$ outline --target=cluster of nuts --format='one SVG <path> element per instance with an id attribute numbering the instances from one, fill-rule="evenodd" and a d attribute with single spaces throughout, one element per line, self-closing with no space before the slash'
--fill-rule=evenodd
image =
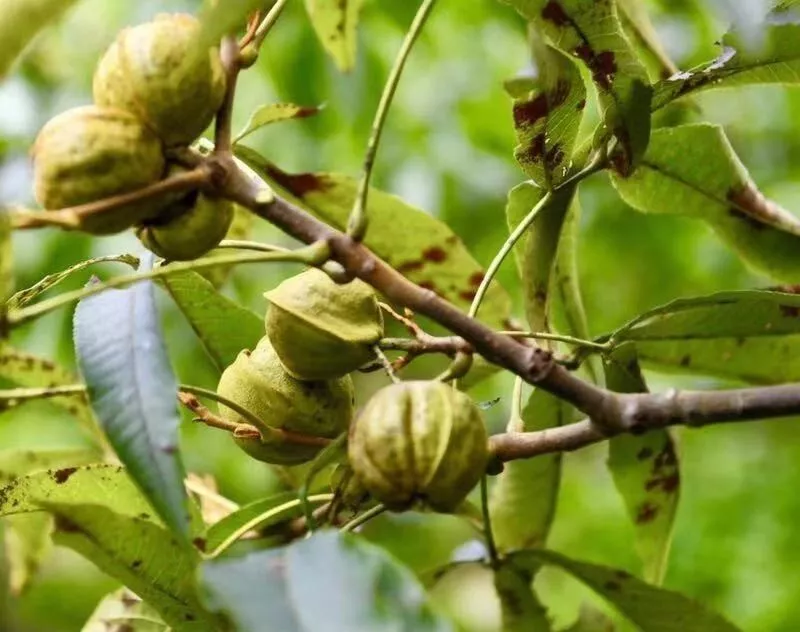
<path id="1" fill-rule="evenodd" d="M 266 334 L 253 351 L 242 351 L 234 363 L 224 371 L 217 389 L 220 395 L 249 411 L 270 427 L 316 437 L 333 438 L 348 431 L 348 455 L 356 485 L 393 510 L 404 510 L 419 502 L 439 511 L 453 511 L 475 485 L 485 470 L 488 458 L 486 431 L 480 412 L 468 396 L 439 381 L 407 381 L 383 388 L 372 397 L 354 421 L 354 390 L 350 373 L 374 359 L 373 347 L 383 335 L 383 321 L 375 292 L 359 279 L 340 286 L 319 269 L 311 269 L 283 282 L 265 295 L 270 303 L 266 318 Z M 238 445 L 256 459 L 274 464 L 291 465 L 311 461 L 320 450 L 318 446 L 233 435 Z M 248 423 L 238 412 L 221 405 L 220 414 L 231 423 Z"/>
<path id="2" fill-rule="evenodd" d="M 95 72 L 93 82 L 94 105 L 73 108 L 51 119 L 42 129 L 33 146 L 35 197 L 46 211 L 76 206 L 131 192 L 153 184 L 182 168 L 168 163 L 164 152 L 191 144 L 211 123 L 224 98 L 225 78 L 217 48 L 200 46 L 201 24 L 195 17 L 185 14 L 164 14 L 147 23 L 123 30 L 103 56 Z M 97 235 L 117 233 L 133 227 L 146 247 L 168 260 L 193 260 L 215 247 L 224 237 L 233 219 L 232 203 L 195 191 L 185 195 L 169 194 L 82 217 L 80 230 Z"/>

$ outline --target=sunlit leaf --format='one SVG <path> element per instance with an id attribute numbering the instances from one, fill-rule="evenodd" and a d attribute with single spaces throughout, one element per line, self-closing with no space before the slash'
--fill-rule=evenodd
<path id="1" fill-rule="evenodd" d="M 648 150 L 639 169 L 629 178 L 613 176 L 614 185 L 627 203 L 642 212 L 679 214 L 705 220 L 725 242 L 748 264 L 777 278 L 793 282 L 800 278 L 800 219 L 765 198 L 758 190 L 727 140 L 722 128 L 707 123 L 655 130 Z"/>
<path id="2" fill-rule="evenodd" d="M 189 522 L 183 465 L 177 452 L 180 420 L 177 409 L 177 384 L 168 359 L 155 304 L 154 285 L 147 281 L 123 290 L 112 290 L 92 296 L 79 302 L 74 321 L 75 346 L 79 365 L 86 382 L 92 406 L 112 445 L 134 479 L 170 527 L 183 536 L 187 536 Z M 145 270 L 152 266 L 152 255 L 142 262 Z"/>
<path id="3" fill-rule="evenodd" d="M 341 71 L 348 71 L 352 69 L 355 63 L 357 42 L 357 26 L 363 0 L 304 0 L 311 21 L 318 38 Z"/>
<path id="4" fill-rule="evenodd" d="M 371 188 L 368 204 L 369 225 L 364 242 L 375 253 L 412 281 L 435 292 L 466 311 L 469 307 L 483 278 L 483 271 L 457 235 L 443 222 L 408 204 L 397 197 Z M 284 172 L 248 148 L 239 146 L 236 153 L 273 186 L 288 194 L 320 219 L 339 229 L 345 228 L 356 195 L 358 180 L 347 176 L 329 173 L 313 173 L 291 174 Z M 511 307 L 510 298 L 499 284 L 493 283 L 490 287 L 479 315 L 487 324 L 500 328 L 509 316 Z"/>
<path id="5" fill-rule="evenodd" d="M 616 169 L 622 173 L 629 173 L 636 165 L 647 147 L 650 128 L 650 103 L 652 95 L 646 70 L 638 60 L 621 27 L 615 2 L 598 2 L 594 0 L 500 0 L 514 8 L 546 36 L 554 46 L 580 60 L 590 73 L 597 90 L 605 124 L 619 141 L 621 152 L 615 160 Z"/>
<path id="6" fill-rule="evenodd" d="M 191 271 L 172 275 L 162 278 L 162 282 L 190 324 L 217 367 L 222 371 L 234 361 L 242 349 L 253 349 L 264 333 L 263 319 L 253 312 L 236 303 L 218 292 L 211 283 L 197 273 Z"/>
<path id="7" fill-rule="evenodd" d="M 161 618 L 156 611 L 127 588 L 122 588 L 106 596 L 99 604 L 83 628 L 81 632 L 169 632 L 169 627 Z"/>
<path id="8" fill-rule="evenodd" d="M 5 516 L 4 542 L 5 554 L 10 576 L 9 585 L 12 594 L 19 595 L 27 589 L 34 578 L 42 562 L 50 552 L 51 544 L 52 519 L 49 515 L 43 513 Z M 20 476 L 41 470 L 67 468 L 85 464 L 97 460 L 97 454 L 91 450 L 81 449 L 21 451 L 0 452 L 0 486 L 4 486 Z"/>
<path id="9" fill-rule="evenodd" d="M 536 48 L 538 65 L 540 72 L 536 87 L 513 100 L 513 117 L 518 144 L 515 150 L 515 157 L 524 171 L 535 183 L 544 188 L 556 186 L 565 179 L 571 166 L 573 151 L 586 103 L 586 88 L 576 63 L 558 50 L 540 43 Z"/>
<path id="10" fill-rule="evenodd" d="M 767 17 L 766 22 L 757 28 L 759 37 L 751 41 L 734 31 L 727 34 L 722 38 L 720 54 L 717 58 L 701 67 L 676 74 L 656 85 L 652 109 L 657 109 L 675 100 L 696 92 L 713 88 L 730 88 L 754 84 L 782 84 L 795 85 L 800 83 L 800 14 L 797 10 L 776 12 Z"/>
<path id="11" fill-rule="evenodd" d="M 502 617 L 503 632 L 549 632 L 551 628 L 547 613 L 535 594 L 532 587 L 533 573 L 528 569 L 519 568 L 512 563 L 503 563 L 494 572 L 494 586 L 500 601 Z"/>
<path id="12" fill-rule="evenodd" d="M 75 4 L 77 0 L 3 0 L 0 4 L 0 78 L 4 78 L 9 72 L 14 62 L 33 39 L 41 30 L 61 18 L 68 9 Z"/>
<path id="13" fill-rule="evenodd" d="M 622 497 L 634 528 L 634 544 L 642 562 L 644 579 L 650 583 L 660 585 L 666 571 L 674 523 L 680 492 L 680 475 L 676 447 L 667 429 L 652 431 L 642 435 L 623 435 L 610 439 L 608 465 L 618 491 Z M 647 392 L 647 386 L 640 372 L 634 345 L 628 344 L 618 348 L 604 363 L 607 388 L 617 392 Z"/>
<path id="14" fill-rule="evenodd" d="M 800 380 L 800 365 L 796 360 L 800 351 L 800 296 L 792 286 L 783 291 L 745 291 L 720 293 L 708 296 L 676 300 L 640 316 L 618 330 L 613 336 L 616 342 L 635 341 L 640 359 L 684 371 L 722 376 L 758 383 L 779 383 Z"/>
<path id="15" fill-rule="evenodd" d="M 330 531 L 320 533 L 283 549 L 253 553 L 241 558 L 222 559 L 206 562 L 202 568 L 202 582 L 208 595 L 206 604 L 215 611 L 224 612 L 240 632 L 261 632 L 267 620 L 273 629 L 283 632 L 314 632 L 321 630 L 348 632 L 380 632 L 392 630 L 412 630 L 419 632 L 454 630 L 453 626 L 430 609 L 423 589 L 411 573 L 378 548 L 357 537 Z M 309 607 L 308 595 L 313 595 L 313 607 Z"/>
<path id="16" fill-rule="evenodd" d="M 527 565 L 537 569 L 541 563 L 562 569 L 586 585 L 607 600 L 643 632 L 739 632 L 737 628 L 723 617 L 702 604 L 679 593 L 650 585 L 621 570 L 574 560 L 552 551 L 538 550 L 522 552 L 513 555 L 514 562 L 520 565 Z"/>
<path id="17" fill-rule="evenodd" d="M 4 343 L 0 347 L 0 379 L 19 387 L 42 387 L 65 386 L 80 383 L 79 377 L 50 360 L 14 348 Z M 101 441 L 98 425 L 85 394 L 75 394 L 48 398 L 47 401 L 64 409 L 76 418 L 87 435 L 96 441 Z"/>
<path id="18" fill-rule="evenodd" d="M 111 464 L 64 468 L 23 476 L 0 489 L 0 516 L 45 511 L 55 517 L 55 542 L 73 549 L 94 563 L 103 571 L 121 582 L 150 603 L 175 630 L 198 632 L 214 628 L 212 618 L 201 609 L 195 595 L 193 572 L 199 560 L 196 550 L 180 541 L 163 526 L 123 468 Z"/>
<path id="19" fill-rule="evenodd" d="M 258 108 L 252 113 L 244 128 L 235 137 L 234 142 L 238 142 L 255 131 L 271 124 L 282 121 L 309 117 L 314 115 L 319 112 L 321 108 L 317 107 L 302 106 L 289 103 L 278 103 L 265 105 Z"/>
<path id="20" fill-rule="evenodd" d="M 561 454 L 549 454 L 530 459 L 513 461 L 505 464 L 504 471 L 496 477 L 490 496 L 490 510 L 497 547 L 505 551 L 544 545 L 554 517 L 560 482 Z M 565 422 L 567 413 L 565 406 L 562 402 L 544 391 L 535 390 L 521 413 L 522 425 L 509 430 L 530 432 L 557 426 Z"/>

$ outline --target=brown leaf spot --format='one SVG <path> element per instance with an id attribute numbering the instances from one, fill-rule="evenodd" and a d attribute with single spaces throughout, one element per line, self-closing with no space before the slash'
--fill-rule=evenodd
<path id="1" fill-rule="evenodd" d="M 426 290 L 436 292 L 436 287 L 434 283 L 429 281 L 421 281 L 417 283 L 418 286 Z"/>
<path id="2" fill-rule="evenodd" d="M 396 267 L 397 271 L 404 275 L 420 270 L 424 267 L 424 262 L 417 260 L 413 260 L 401 264 Z"/>
<path id="3" fill-rule="evenodd" d="M 576 109 L 580 111 L 584 110 L 586 105 L 586 99 L 581 99 L 576 105 Z"/>
<path id="4" fill-rule="evenodd" d="M 780 309 L 782 316 L 789 318 L 796 318 L 800 317 L 800 307 L 794 306 L 780 305 Z"/>
<path id="5" fill-rule="evenodd" d="M 143 563 L 143 562 L 144 561 L 136 559 L 138 560 L 134 560 L 131 564 L 131 568 L 133 569 L 136 569 L 140 567 Z"/>
<path id="6" fill-rule="evenodd" d="M 663 479 L 662 484 L 662 490 L 666 493 L 671 493 L 675 492 L 678 488 L 680 484 L 680 477 L 677 472 Z"/>
<path id="7" fill-rule="evenodd" d="M 476 294 L 476 290 L 471 290 L 467 291 L 463 291 L 459 292 L 458 296 L 463 300 L 467 302 L 471 302 L 475 298 Z"/>
<path id="8" fill-rule="evenodd" d="M 512 109 L 515 127 L 520 128 L 532 126 L 540 119 L 545 117 L 549 111 L 547 96 L 543 92 L 531 100 L 523 100 L 515 102 Z"/>
<path id="9" fill-rule="evenodd" d="M 321 192 L 327 190 L 333 186 L 326 176 L 312 173 L 290 174 L 283 171 L 273 165 L 266 165 L 263 170 L 282 187 L 299 197 L 303 197 L 310 192 Z"/>
<path id="10" fill-rule="evenodd" d="M 54 481 L 58 484 L 63 484 L 77 471 L 78 467 L 70 467 L 68 468 L 63 468 L 55 471 L 52 475 Z"/>
<path id="11" fill-rule="evenodd" d="M 638 460 L 643 461 L 648 459 L 653 456 L 653 450 L 648 447 L 643 447 L 636 455 Z"/>
<path id="12" fill-rule="evenodd" d="M 469 282 L 472 287 L 477 288 L 481 285 L 486 275 L 482 272 L 477 272 L 470 275 Z"/>
<path id="13" fill-rule="evenodd" d="M 558 1 L 550 0 L 542 10 L 541 15 L 543 19 L 552 22 L 558 26 L 564 26 L 572 23 L 571 19 Z"/>
<path id="14" fill-rule="evenodd" d="M 613 580 L 609 580 L 605 582 L 604 587 L 607 590 L 616 592 L 621 590 L 622 587 L 621 584 Z"/>
<path id="15" fill-rule="evenodd" d="M 565 156 L 560 144 L 556 144 L 545 154 L 545 164 L 549 172 L 552 171 L 563 162 Z"/>
<path id="16" fill-rule="evenodd" d="M 197 537 L 192 540 L 193 545 L 200 551 L 205 552 L 206 550 L 206 539 L 201 537 Z"/>
<path id="17" fill-rule="evenodd" d="M 687 354 L 681 358 L 680 362 L 680 366 L 683 367 L 689 367 L 691 363 L 691 355 Z"/>
<path id="18" fill-rule="evenodd" d="M 445 250 L 438 246 L 434 246 L 427 249 L 423 252 L 423 258 L 430 262 L 436 263 L 440 263 L 444 262 L 447 258 L 447 254 Z"/>

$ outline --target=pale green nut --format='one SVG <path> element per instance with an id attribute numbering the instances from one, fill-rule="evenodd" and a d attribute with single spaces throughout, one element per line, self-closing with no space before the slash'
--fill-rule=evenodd
<path id="1" fill-rule="evenodd" d="M 342 376 L 357 369 L 375 358 L 374 345 L 383 337 L 383 319 L 375 291 L 367 284 L 357 279 L 345 284 L 337 284 L 323 271 L 312 268 L 283 282 L 265 295 L 270 303 L 265 320 L 267 333 L 281 361 L 289 373 L 299 379 L 328 379 Z"/>
<path id="2" fill-rule="evenodd" d="M 300 381 L 293 378 L 284 370 L 268 339 L 264 337 L 252 352 L 243 350 L 234 362 L 223 372 L 216 392 L 252 413 L 270 427 L 307 435 L 332 439 L 347 431 L 354 413 L 354 387 L 350 376 L 326 381 Z M 274 464 L 292 465 L 311 461 L 322 448 L 318 446 L 296 444 L 288 442 L 273 442 L 234 437 L 237 444 L 255 459 Z M 229 422 L 250 424 L 249 419 L 221 404 L 218 412 Z"/>
<path id="3" fill-rule="evenodd" d="M 407 381 L 385 387 L 373 395 L 357 418 L 350 432 L 348 451 L 350 465 L 358 478 L 374 498 L 393 510 L 401 511 L 419 504 L 441 512 L 453 512 L 485 473 L 488 457 L 488 437 L 480 411 L 467 395 L 440 381 Z"/>
<path id="4" fill-rule="evenodd" d="M 35 199 L 44 209 L 53 210 L 85 204 L 133 191 L 155 183 L 162 178 L 165 170 L 165 163 L 159 138 L 130 113 L 120 109 L 92 106 L 83 106 L 68 110 L 52 118 L 41 130 L 33 147 Z M 119 233 L 148 217 L 156 216 L 163 206 L 164 200 L 151 200 L 130 204 L 109 211 L 86 216 L 81 223 L 81 230 L 98 235 Z"/>
<path id="5" fill-rule="evenodd" d="M 93 82 L 93 94 L 96 103 L 125 109 L 135 114 L 154 130 L 168 147 L 188 145 L 208 127 L 222 103 L 225 92 L 225 78 L 217 47 L 209 47 L 202 44 L 202 24 L 194 17 L 187 14 L 161 14 L 152 21 L 123 30 L 105 53 L 96 70 Z"/>
<path id="6" fill-rule="evenodd" d="M 193 192 L 184 198 L 173 204 L 153 220 L 137 228 L 137 237 L 152 253 L 171 261 L 185 261 L 197 259 L 217 246 L 227 234 L 233 219 L 233 204 L 227 200 L 210 196 L 197 192 Z"/>

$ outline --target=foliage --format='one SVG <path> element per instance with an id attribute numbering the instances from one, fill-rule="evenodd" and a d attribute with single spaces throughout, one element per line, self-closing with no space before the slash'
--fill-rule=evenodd
<path id="1" fill-rule="evenodd" d="M 331 2 L 173 1 L 168 9 L 195 13 L 203 25 L 185 45 L 186 63 L 218 55 L 225 69 L 226 97 L 204 139 L 162 151 L 174 169 L 149 186 L 68 209 L 33 210 L 26 156 L 41 125 L 79 97 L 89 98 L 94 65 L 123 25 L 153 19 L 157 2 L 121 3 L 103 14 L 100 0 L 10 0 L 0 14 L 0 66 L 14 110 L 33 100 L 36 120 L 0 118 L 3 157 L 0 190 L 14 192 L 0 223 L 0 516 L 0 629 L 113 630 L 279 630 L 681 630 L 794 629 L 800 622 L 795 599 L 796 450 L 790 430 L 767 420 L 800 414 L 800 220 L 795 212 L 796 98 L 788 89 L 800 79 L 798 2 L 759 2 L 722 28 L 713 10 L 645 0 L 505 0 L 483 4 Z M 250 410 L 255 396 L 233 401 L 215 391 L 222 372 L 265 338 L 264 294 L 302 266 L 317 266 L 338 283 L 334 293 L 308 302 L 314 320 L 346 308 L 346 283 L 356 276 L 379 292 L 384 320 L 380 341 L 359 347 L 371 360 L 352 374 L 359 409 L 390 382 L 439 379 L 466 393 L 472 422 L 481 408 L 489 433 L 489 464 L 462 458 L 467 447 L 449 434 L 452 394 L 403 409 L 400 448 L 344 449 L 354 432 L 326 435 L 292 393 L 318 393 L 326 383 L 295 376 L 277 360 L 275 402 L 298 422 L 279 427 Z M 121 212 L 137 203 L 139 225 L 166 225 L 193 206 L 200 194 L 235 201 L 238 213 L 265 220 L 233 230 L 207 254 L 186 262 L 160 261 L 127 233 L 91 238 L 79 232 L 87 217 L 133 224 Z M 483 478 L 468 497 L 438 465 L 479 462 L 469 479 Z M 396 488 L 413 473 L 412 498 L 387 510 L 368 490 Z M 374 480 L 362 482 L 349 459 L 369 459 Z M 317 335 L 354 345 L 343 326 Z M 323 345 L 305 335 L 293 348 L 312 354 Z M 209 105 L 187 99 L 181 104 L 187 119 Z M 382 422 L 374 407 L 350 424 Z M 748 420 L 760 422 L 697 430 L 682 428 Z M 444 485 L 448 504 L 425 494 Z M 673 37 L 676 23 L 697 39 Z M 69 549 L 92 564 L 76 568 Z"/>

